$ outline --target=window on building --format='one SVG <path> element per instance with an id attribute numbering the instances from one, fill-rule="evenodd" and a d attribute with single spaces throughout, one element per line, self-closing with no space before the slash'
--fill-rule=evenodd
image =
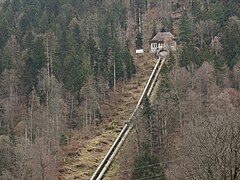
<path id="1" fill-rule="evenodd" d="M 157 47 L 157 43 L 152 43 L 152 48 L 156 48 Z"/>

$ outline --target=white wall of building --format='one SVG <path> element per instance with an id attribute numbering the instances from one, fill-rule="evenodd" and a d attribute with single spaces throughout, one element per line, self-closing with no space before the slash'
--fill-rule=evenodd
<path id="1" fill-rule="evenodd" d="M 151 50 L 150 51 L 154 53 L 155 53 L 157 49 L 167 48 L 171 48 L 169 49 L 175 51 L 176 49 L 177 44 L 176 41 L 172 41 L 170 46 L 167 45 L 163 43 L 151 43 Z"/>

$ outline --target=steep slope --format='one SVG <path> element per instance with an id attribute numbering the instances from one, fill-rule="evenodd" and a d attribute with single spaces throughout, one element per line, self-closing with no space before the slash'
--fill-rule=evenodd
<path id="1" fill-rule="evenodd" d="M 145 53 L 141 55 L 135 55 L 135 32 L 133 29 L 130 34 L 131 46 L 131 54 L 133 55 L 137 71 L 136 75 L 129 82 L 121 82 L 117 84 L 117 88 L 115 94 L 113 92 L 109 93 L 102 107 L 103 123 L 101 126 L 89 129 L 87 135 L 83 136 L 84 133 L 77 133 L 74 140 L 66 148 L 64 160 L 59 170 L 60 176 L 63 179 L 89 179 L 109 149 L 120 132 L 124 124 L 128 119 L 136 105 L 152 70 L 156 60 L 148 53 L 150 49 L 148 42 L 150 37 L 153 23 L 153 21 L 157 19 L 156 11 L 156 9 L 152 9 L 143 18 L 143 45 Z M 129 23 L 134 25 L 134 22 Z M 68 148 L 72 149 L 70 152 Z"/>
<path id="2" fill-rule="evenodd" d="M 98 127 L 93 128 L 93 129 L 89 131 L 95 135 L 90 135 L 93 137 L 86 137 L 78 138 L 79 134 L 75 135 L 74 139 L 68 147 L 75 146 L 73 153 L 68 153 L 67 157 L 63 158 L 62 167 L 59 169 L 60 175 L 63 179 L 88 179 L 93 173 L 107 152 L 113 142 L 119 133 L 125 122 L 131 114 L 138 100 L 150 74 L 154 64 L 154 59 L 147 54 L 143 55 L 135 56 L 135 60 L 137 69 L 137 72 L 130 82 L 120 83 L 117 86 L 116 93 L 111 93 L 107 99 L 103 106 L 103 120 L 104 124 Z M 66 148 L 67 152 L 70 149 Z"/>
<path id="3" fill-rule="evenodd" d="M 106 174 L 104 179 L 109 180 L 128 179 L 132 178 L 129 175 L 131 171 L 131 169 L 130 169 L 135 152 L 136 144 L 136 135 L 135 128 L 133 131 L 127 139 L 122 148 L 113 162 L 111 166 Z M 158 9 L 155 7 L 146 12 L 146 14 L 142 15 L 142 26 L 143 44 L 143 48 L 145 53 L 144 56 L 146 57 L 150 56 L 152 58 L 149 53 L 150 49 L 149 41 L 151 37 L 153 22 L 157 22 L 159 14 L 157 13 Z M 159 30 L 161 26 L 161 23 L 157 23 L 157 30 Z M 153 95 L 156 93 L 157 89 L 158 88 L 154 88 L 152 93 Z M 153 60 L 152 68 L 154 64 L 155 65 L 156 60 Z M 159 81 L 157 81 L 156 87 L 158 86 Z M 151 96 L 151 100 L 153 100 L 154 96 Z M 133 37 L 134 35 L 134 31 L 132 35 Z M 148 62 L 147 58 L 145 62 Z M 148 74 L 147 78 L 148 78 L 150 74 Z M 139 64 L 135 61 L 137 65 Z M 139 96 L 140 98 L 140 93 Z"/>

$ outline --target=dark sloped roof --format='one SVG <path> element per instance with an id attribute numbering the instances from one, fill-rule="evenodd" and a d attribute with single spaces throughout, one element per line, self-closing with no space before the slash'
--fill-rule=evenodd
<path id="1" fill-rule="evenodd" d="M 164 38 L 170 38 L 174 39 L 174 35 L 173 37 L 172 33 L 168 32 L 160 32 L 155 36 L 153 37 L 151 41 L 164 41 Z"/>

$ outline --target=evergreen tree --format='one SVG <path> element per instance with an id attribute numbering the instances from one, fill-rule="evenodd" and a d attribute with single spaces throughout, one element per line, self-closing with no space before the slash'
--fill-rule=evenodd
<path id="1" fill-rule="evenodd" d="M 96 47 L 96 43 L 92 36 L 92 32 L 91 34 L 90 32 L 88 42 L 87 44 L 89 57 L 90 59 L 90 64 L 95 76 L 97 76 L 99 74 L 98 69 L 99 62 L 98 58 L 99 54 L 98 50 L 99 52 L 97 45 Z"/>
<path id="2" fill-rule="evenodd" d="M 188 51 L 187 48 L 184 46 L 182 50 L 180 55 L 180 59 L 179 63 L 180 67 L 184 67 L 188 68 L 188 67 L 190 63 L 190 61 L 188 57 L 188 53 L 187 55 Z"/>
<path id="3" fill-rule="evenodd" d="M 154 120 L 154 111 L 151 105 L 151 103 L 149 97 L 145 95 L 143 99 L 143 115 L 144 119 L 143 119 L 145 126 L 146 130 L 147 128 L 148 133 L 145 135 L 147 135 L 149 140 L 149 144 L 151 145 L 151 151 L 154 151 L 156 140 L 155 136 L 156 124 Z"/>
<path id="4" fill-rule="evenodd" d="M 162 27 L 160 31 L 161 32 L 166 32 L 166 30 L 167 32 L 166 27 Z"/>
<path id="5" fill-rule="evenodd" d="M 124 31 L 126 31 L 127 27 L 127 14 L 128 14 L 127 10 L 128 12 L 127 8 L 122 1 L 118 1 L 120 2 L 114 3 L 113 8 L 115 12 L 116 16 L 116 17 L 118 20 L 120 24 L 121 29 Z"/>
<path id="6" fill-rule="evenodd" d="M 83 60 L 84 62 L 87 58 L 86 54 L 84 57 L 84 50 L 82 49 L 78 51 L 77 50 L 73 45 L 72 47 L 64 60 L 65 68 L 64 73 L 62 77 L 63 83 L 65 84 L 66 88 L 74 92 L 80 90 L 85 80 L 85 77 L 88 75 L 83 72 L 86 70 L 84 66 L 83 65 Z"/>
<path id="7" fill-rule="evenodd" d="M 116 78 L 116 80 L 118 80 L 124 77 L 123 61 L 121 55 L 121 51 L 119 51 L 119 49 L 121 50 L 121 48 L 119 43 L 115 37 L 112 41 L 111 46 L 112 44 L 111 48 L 113 51 L 113 63 L 112 61 L 113 68 L 115 68 Z M 115 64 L 115 67 L 114 66 Z"/>
<path id="8" fill-rule="evenodd" d="M 136 40 L 135 41 L 136 45 L 136 49 L 142 49 L 143 47 L 142 34 L 139 30 L 136 35 Z"/>
<path id="9" fill-rule="evenodd" d="M 8 125 L 9 127 L 8 123 L 10 123 L 6 120 L 5 115 L 5 111 L 4 107 L 0 102 L 0 125 L 1 123 L 0 130 L 0 135 L 6 134 L 8 129 Z M 1 173 L 1 169 L 0 171 Z"/>
<path id="10" fill-rule="evenodd" d="M 111 55 L 110 50 L 111 50 L 110 45 L 111 41 L 110 33 L 107 24 L 103 24 L 105 23 L 103 22 L 102 21 L 99 27 L 99 31 L 98 33 L 100 38 L 99 43 L 100 52 L 99 61 L 99 65 L 98 70 L 104 78 L 106 80 L 108 79 L 109 71 L 109 61 L 107 60 L 111 59 Z"/>
<path id="11" fill-rule="evenodd" d="M 187 15 L 188 14 L 183 14 L 181 17 L 180 22 L 179 29 L 180 27 L 180 32 L 179 36 L 180 36 L 179 38 L 182 43 L 187 44 L 188 44 L 190 40 L 191 24 L 189 19 Z"/>
<path id="12" fill-rule="evenodd" d="M 203 59 L 200 55 L 196 50 L 192 44 L 190 44 L 188 45 L 183 47 L 183 48 L 180 54 L 180 58 L 179 63 L 180 67 L 186 67 L 187 70 L 191 72 L 193 72 L 193 70 L 198 68 L 202 65 L 203 61 Z"/>
<path id="13" fill-rule="evenodd" d="M 240 27 L 240 22 L 239 18 L 235 16 L 230 18 L 228 24 L 225 28 L 224 30 L 223 43 L 222 42 L 223 46 L 224 55 L 227 65 L 231 71 L 232 70 L 233 70 L 234 65 L 238 63 L 240 60 Z"/>
<path id="14" fill-rule="evenodd" d="M 152 109 L 150 100 L 148 96 L 146 94 L 143 99 L 143 114 L 146 119 L 148 120 L 146 121 L 151 121 L 151 119 L 153 116 L 153 109 Z"/>
<path id="15" fill-rule="evenodd" d="M 129 48 L 128 44 L 127 46 L 126 44 L 123 48 L 122 52 L 122 56 L 123 62 L 125 65 L 125 71 L 128 79 L 131 79 L 132 75 L 136 73 L 136 69 L 134 64 L 133 57 L 132 58 Z"/>
<path id="16" fill-rule="evenodd" d="M 170 17 L 168 23 L 168 31 L 173 32 L 173 30 L 174 18 L 172 17 Z"/>
<path id="17" fill-rule="evenodd" d="M 222 72 L 224 68 L 225 61 L 224 57 L 215 55 L 213 57 L 214 63 L 214 67 L 216 70 L 220 70 Z"/>
<path id="18" fill-rule="evenodd" d="M 167 30 L 168 21 L 165 17 L 164 19 L 163 17 L 162 24 L 161 32 L 166 32 Z"/>
<path id="19" fill-rule="evenodd" d="M 0 14 L 0 48 L 3 48 L 9 36 L 9 32 L 8 28 L 9 28 L 7 23 L 4 17 L 2 17 L 4 16 Z"/>
<path id="20" fill-rule="evenodd" d="M 0 75 L 5 69 L 10 68 L 11 64 L 11 62 L 10 58 L 5 52 L 0 49 L 0 55 L 1 53 L 0 60 Z"/>
<path id="21" fill-rule="evenodd" d="M 168 73 L 169 72 L 173 69 L 173 67 L 175 64 L 175 59 L 174 55 L 172 51 L 170 51 L 168 58 L 167 56 L 167 61 L 166 62 L 162 68 L 161 73 L 164 74 Z"/>
<path id="22" fill-rule="evenodd" d="M 166 178 L 162 168 L 161 169 L 160 163 L 157 157 L 151 153 L 149 146 L 146 142 L 143 142 L 140 150 L 140 154 L 134 158 L 132 173 L 132 178 L 133 180 L 140 179 L 153 179 L 157 178 L 161 180 L 166 180 Z"/>
<path id="23" fill-rule="evenodd" d="M 27 94 L 29 94 L 34 86 L 36 87 L 36 86 L 38 82 L 38 76 L 41 69 L 46 66 L 46 59 L 45 50 L 43 44 L 43 40 L 40 38 L 38 38 L 35 42 L 34 40 L 32 47 L 28 52 L 25 58 L 26 58 L 26 61 L 25 66 L 23 72 L 22 79 L 24 83 Z"/>
<path id="24" fill-rule="evenodd" d="M 157 33 L 156 24 L 154 22 L 152 29 L 152 33 L 151 40 L 155 35 L 156 37 Z"/>

